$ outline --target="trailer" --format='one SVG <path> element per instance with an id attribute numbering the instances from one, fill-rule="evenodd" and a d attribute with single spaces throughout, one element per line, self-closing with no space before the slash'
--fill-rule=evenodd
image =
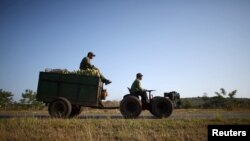
<path id="1" fill-rule="evenodd" d="M 81 106 L 87 107 L 100 108 L 104 108 L 101 102 L 101 100 L 105 99 L 107 95 L 107 91 L 103 87 L 103 83 L 99 77 L 92 76 L 88 76 L 77 74 L 66 74 L 54 72 L 40 72 L 39 77 L 37 92 L 37 96 L 36 97 L 38 101 L 41 101 L 48 105 L 48 110 L 51 117 L 60 117 L 64 118 L 73 117 L 79 115 L 81 111 Z"/>

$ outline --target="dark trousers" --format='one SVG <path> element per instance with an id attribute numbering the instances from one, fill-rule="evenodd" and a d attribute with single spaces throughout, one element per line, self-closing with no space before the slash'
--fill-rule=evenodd
<path id="1" fill-rule="evenodd" d="M 137 91 L 133 93 L 136 95 L 137 95 L 141 96 L 142 102 L 145 103 L 149 100 L 148 99 L 146 91 Z"/>

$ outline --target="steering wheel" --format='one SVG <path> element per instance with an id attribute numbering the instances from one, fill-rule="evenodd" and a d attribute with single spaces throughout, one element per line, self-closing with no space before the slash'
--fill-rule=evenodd
<path id="1" fill-rule="evenodd" d="M 155 90 L 145 90 L 150 93 L 153 91 L 157 91 Z"/>

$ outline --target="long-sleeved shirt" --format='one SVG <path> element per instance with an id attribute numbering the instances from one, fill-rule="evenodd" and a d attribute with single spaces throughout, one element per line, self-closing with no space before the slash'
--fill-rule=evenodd
<path id="1" fill-rule="evenodd" d="M 88 57 L 84 57 L 81 62 L 80 65 L 80 69 L 84 69 L 84 70 L 89 68 L 92 69 L 93 67 L 93 65 L 91 65 L 90 60 L 90 58 Z"/>
<path id="2" fill-rule="evenodd" d="M 142 89 L 140 81 L 139 79 L 136 79 L 133 83 L 131 87 L 131 91 L 134 92 L 143 91 L 143 87 Z"/>

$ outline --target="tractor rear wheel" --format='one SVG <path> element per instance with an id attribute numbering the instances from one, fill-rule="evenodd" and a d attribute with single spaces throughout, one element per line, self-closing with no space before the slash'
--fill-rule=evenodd
<path id="1" fill-rule="evenodd" d="M 142 104 L 140 100 L 135 96 L 130 95 L 125 97 L 124 97 L 120 104 L 120 111 L 125 118 L 137 118 L 140 114 L 142 110 Z"/>
<path id="2" fill-rule="evenodd" d="M 171 101 L 169 99 L 162 97 L 155 97 L 152 99 L 150 112 L 155 116 L 159 118 L 168 117 L 172 114 L 173 110 L 173 106 Z"/>
<path id="3" fill-rule="evenodd" d="M 56 118 L 68 118 L 70 116 L 72 109 L 71 103 L 65 98 L 61 97 L 62 98 L 59 98 L 55 100 L 49 104 L 49 108 L 48 108 L 50 116 Z"/>

